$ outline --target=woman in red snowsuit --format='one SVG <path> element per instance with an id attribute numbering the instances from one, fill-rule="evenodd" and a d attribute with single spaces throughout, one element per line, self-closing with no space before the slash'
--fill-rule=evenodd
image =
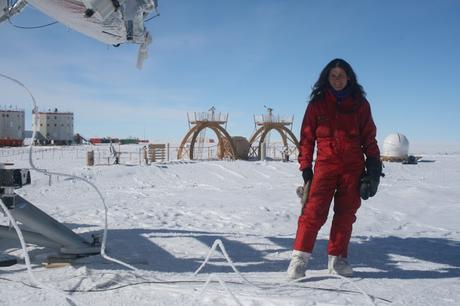
<path id="1" fill-rule="evenodd" d="M 308 260 L 313 249 L 318 232 L 327 219 L 330 203 L 334 198 L 334 212 L 328 246 L 329 261 L 328 266 L 329 272 L 351 277 L 353 271 L 346 261 L 352 226 L 356 219 L 355 215 L 361 203 L 360 188 L 363 199 L 375 195 L 381 173 L 380 154 L 376 139 L 376 127 L 373 121 L 369 103 L 365 98 L 365 92 L 358 83 L 354 71 L 348 63 L 341 59 L 333 59 L 323 70 L 314 86 L 301 128 L 299 155 L 300 169 L 305 182 L 312 181 L 308 197 L 298 221 L 298 227 L 291 261 L 288 271 L 289 278 L 294 279 L 305 276 Z M 315 144 L 317 148 L 316 159 L 313 176 L 312 166 Z"/>

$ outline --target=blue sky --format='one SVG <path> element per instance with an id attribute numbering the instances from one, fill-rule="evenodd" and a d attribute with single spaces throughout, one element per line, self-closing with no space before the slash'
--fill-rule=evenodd
<path id="1" fill-rule="evenodd" d="M 7 23 L 0 24 L 0 72 L 21 80 L 34 94 L 41 110 L 57 108 L 75 113 L 75 131 L 87 137 L 100 136 L 125 137 L 132 136 L 157 140 L 180 141 L 188 129 L 186 112 L 205 111 L 214 106 L 220 111 L 229 113 L 228 131 L 233 136 L 250 137 L 254 130 L 253 115 L 265 113 L 264 104 L 273 108 L 275 113 L 294 117 L 294 133 L 298 135 L 308 95 L 322 68 L 333 58 L 342 57 L 351 64 L 368 95 L 377 127 L 380 145 L 387 134 L 397 131 L 403 133 L 413 143 L 460 143 L 460 99 L 456 92 L 460 89 L 460 0 L 433 1 L 359 0 L 292 1 L 288 0 L 213 1 L 159 0 L 160 16 L 146 24 L 155 39 L 149 50 L 150 55 L 141 71 L 136 68 L 137 45 L 123 45 L 115 49 L 58 24 L 39 30 L 20 30 Z M 31 111 L 30 100 L 20 87 L 0 78 L 0 105 L 13 105 Z M 31 7 L 13 19 L 19 25 L 36 25 L 50 22 L 49 18 Z"/>

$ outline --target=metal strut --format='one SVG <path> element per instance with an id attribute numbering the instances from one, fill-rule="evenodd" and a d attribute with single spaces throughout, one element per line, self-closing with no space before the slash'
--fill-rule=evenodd
<path id="1" fill-rule="evenodd" d="M 15 189 L 21 188 L 23 185 L 30 184 L 30 175 L 29 170 L 19 169 L 0 169 L 0 198 L 15 219 L 20 222 L 23 235 L 26 242 L 54 249 L 63 255 L 71 255 L 77 257 L 92 255 L 100 253 L 100 243 L 98 237 L 94 237 L 91 243 L 65 226 L 41 210 L 19 195 L 15 193 Z M 17 239 L 16 233 L 10 227 L 0 225 L 0 238 L 13 239 Z"/>

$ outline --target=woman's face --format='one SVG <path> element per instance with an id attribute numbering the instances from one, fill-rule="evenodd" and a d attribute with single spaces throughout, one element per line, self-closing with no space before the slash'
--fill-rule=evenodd
<path id="1" fill-rule="evenodd" d="M 334 67 L 336 68 L 331 69 L 329 73 L 328 80 L 330 84 L 334 90 L 339 91 L 345 88 L 347 84 L 348 81 L 348 77 L 346 73 L 343 69 L 339 67 Z"/>

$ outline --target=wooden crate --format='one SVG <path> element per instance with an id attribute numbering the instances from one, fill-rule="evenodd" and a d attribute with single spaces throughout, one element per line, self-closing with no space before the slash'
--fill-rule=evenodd
<path id="1" fill-rule="evenodd" d="M 167 151 L 166 148 L 166 144 L 149 144 L 148 148 L 148 152 L 149 160 L 152 162 L 161 161 L 165 161 L 166 159 L 166 155 Z"/>

